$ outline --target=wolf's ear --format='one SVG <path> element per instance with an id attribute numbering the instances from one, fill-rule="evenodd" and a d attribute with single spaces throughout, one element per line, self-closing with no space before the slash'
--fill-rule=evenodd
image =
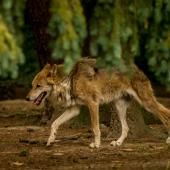
<path id="1" fill-rule="evenodd" d="M 43 69 L 50 69 L 51 66 L 48 62 L 44 67 Z"/>
<path id="2" fill-rule="evenodd" d="M 41 75 L 48 76 L 49 72 L 51 68 L 51 65 L 47 63 L 40 72 Z"/>
<path id="3" fill-rule="evenodd" d="M 55 64 L 53 64 L 51 70 L 50 69 L 51 75 L 52 77 L 56 76 L 57 72 L 57 65 Z"/>
<path id="4" fill-rule="evenodd" d="M 56 64 L 52 64 L 54 65 L 50 66 L 50 69 L 48 73 L 47 77 L 55 77 L 57 73 L 57 65 Z"/>

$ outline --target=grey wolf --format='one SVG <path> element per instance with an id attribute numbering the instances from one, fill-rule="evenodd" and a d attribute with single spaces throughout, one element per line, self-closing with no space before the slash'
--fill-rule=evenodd
<path id="1" fill-rule="evenodd" d="M 122 129 L 121 136 L 116 141 L 112 141 L 110 145 L 121 146 L 128 134 L 129 128 L 126 119 L 126 111 L 129 105 L 129 101 L 127 100 L 127 96 L 133 97 L 137 102 L 150 112 L 156 115 L 162 122 L 168 131 L 170 131 L 170 110 L 165 107 L 157 101 L 152 89 L 151 84 L 149 80 L 144 73 L 135 66 L 133 66 L 133 73 L 130 78 L 125 74 L 120 72 L 113 68 L 111 72 L 105 69 L 96 69 L 96 59 L 82 59 L 76 63 L 72 70 L 68 75 L 64 74 L 63 69 L 63 65 L 53 65 L 47 64 L 35 77 L 32 82 L 32 88 L 27 96 L 27 100 L 33 101 L 37 105 L 46 100 L 48 100 L 55 108 L 55 104 L 60 105 L 65 107 L 65 112 L 51 124 L 51 132 L 47 144 L 48 146 L 52 144 L 55 140 L 58 128 L 61 125 L 72 118 L 78 115 L 80 110 L 80 105 L 86 105 L 88 108 L 90 113 L 92 130 L 94 133 L 94 140 L 89 146 L 93 148 L 99 148 L 101 141 L 101 134 L 99 124 L 99 104 L 114 102 L 121 123 Z M 170 137 L 168 137 L 166 142 L 170 144 Z"/>

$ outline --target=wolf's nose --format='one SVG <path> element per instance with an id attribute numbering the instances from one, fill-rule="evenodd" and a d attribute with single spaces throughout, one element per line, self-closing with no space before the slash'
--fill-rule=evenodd
<path id="1" fill-rule="evenodd" d="M 27 96 L 26 95 L 26 100 L 29 101 L 30 101 L 29 97 Z"/>

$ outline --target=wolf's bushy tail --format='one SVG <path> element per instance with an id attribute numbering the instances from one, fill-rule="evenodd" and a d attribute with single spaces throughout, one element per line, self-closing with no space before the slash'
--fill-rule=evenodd
<path id="1" fill-rule="evenodd" d="M 170 133 L 170 109 L 166 108 L 166 107 L 159 103 L 154 95 L 153 89 L 152 88 L 150 82 L 143 72 L 136 68 L 136 70 L 131 80 L 131 86 L 132 88 L 127 91 L 127 92 L 135 98 L 146 110 L 152 113 L 158 117 L 162 122 Z"/>

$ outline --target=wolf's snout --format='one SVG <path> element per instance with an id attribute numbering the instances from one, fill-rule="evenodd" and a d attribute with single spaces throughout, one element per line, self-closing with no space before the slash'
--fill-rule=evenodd
<path id="1" fill-rule="evenodd" d="M 29 96 L 26 96 L 26 100 L 29 101 L 30 101 L 30 100 Z"/>

